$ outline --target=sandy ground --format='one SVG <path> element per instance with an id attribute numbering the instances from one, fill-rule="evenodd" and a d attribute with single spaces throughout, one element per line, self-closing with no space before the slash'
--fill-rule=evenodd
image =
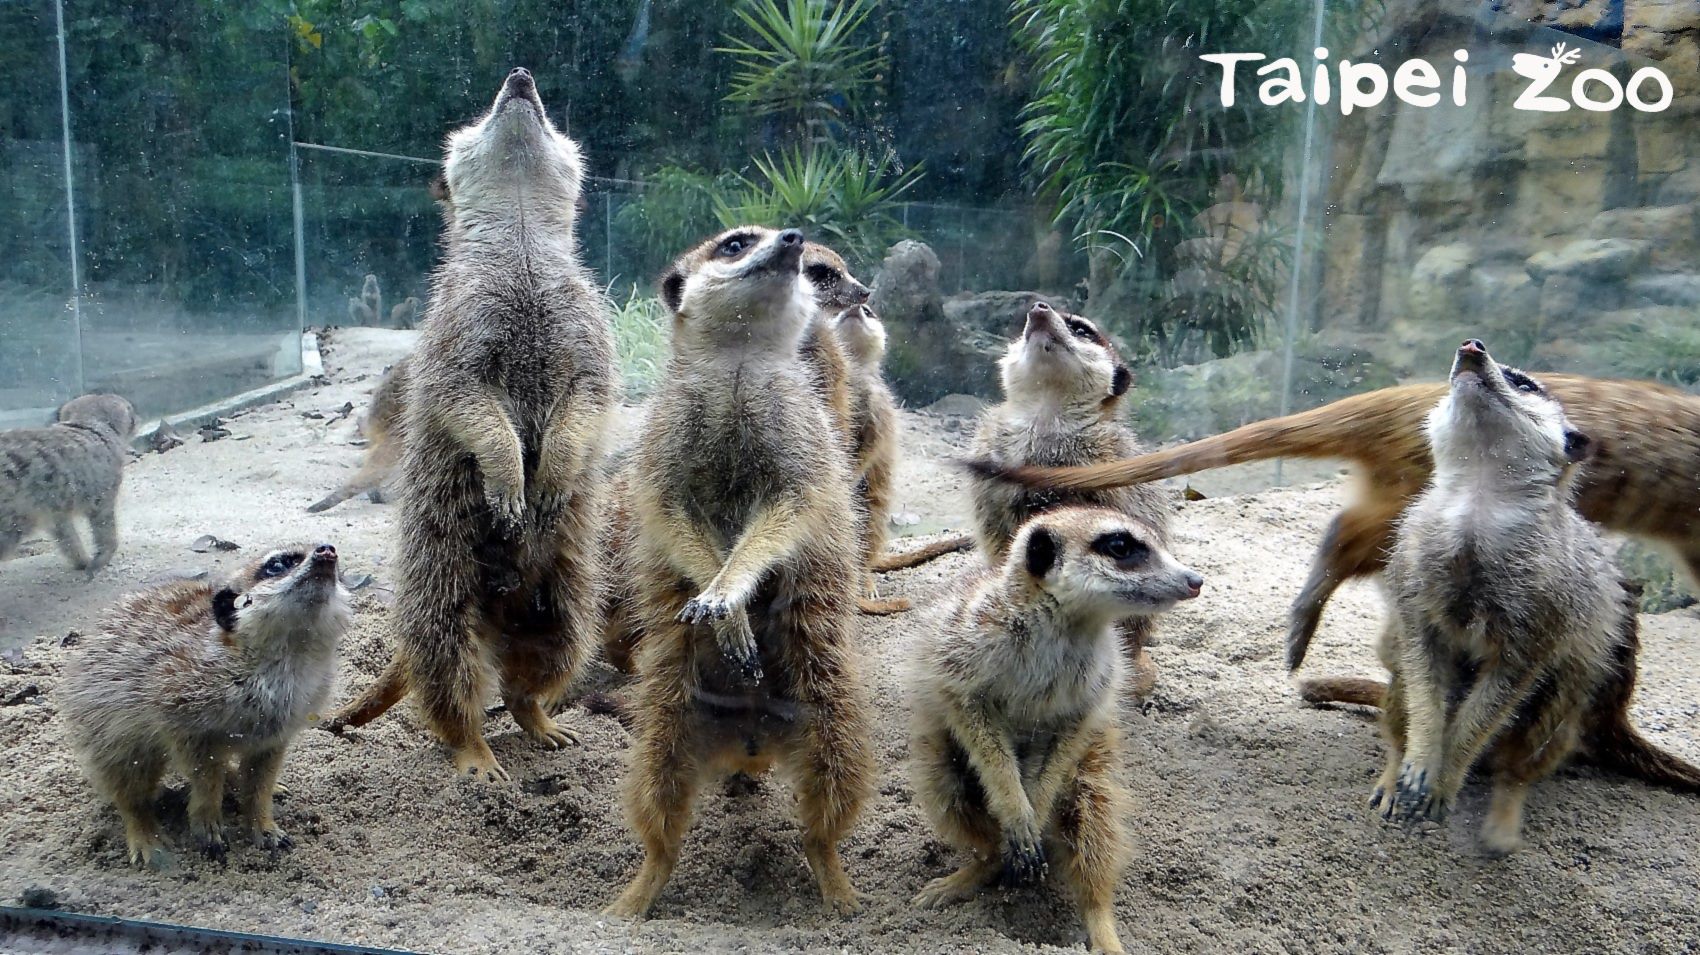
<path id="1" fill-rule="evenodd" d="M 366 684 L 384 660 L 389 508 L 360 499 L 318 516 L 301 511 L 358 463 L 353 417 L 331 420 L 345 401 L 360 406 L 380 370 L 408 347 L 405 334 L 362 331 L 332 338 L 328 384 L 230 420 L 231 437 L 141 457 L 127 472 L 119 558 L 91 584 L 69 570 L 44 541 L 0 569 L 0 633 L 24 654 L 0 664 L 0 704 L 0 735 L 0 903 L 43 888 L 75 911 L 441 952 L 1034 952 L 1081 944 L 1076 911 L 1059 889 L 995 893 L 940 913 L 916 911 L 908 899 L 955 861 L 911 804 L 897 669 L 937 593 L 975 557 L 963 554 L 886 579 L 887 591 L 917 598 L 920 612 L 859 621 L 879 709 L 875 743 L 883 775 L 845 851 L 849 874 L 869 898 L 862 914 L 843 920 L 823 913 L 803 859 L 787 792 L 772 781 L 754 795 L 705 795 L 679 869 L 647 923 L 624 923 L 595 914 L 635 870 L 641 854 L 621 824 L 616 795 L 626 739 L 613 720 L 568 712 L 585 745 L 554 754 L 535 748 L 501 715 L 487 729 L 515 784 L 502 789 L 452 777 L 444 754 L 405 707 L 344 740 L 310 729 L 286 765 L 280 819 L 298 847 L 279 858 L 242 846 L 221 866 L 185 855 L 164 874 L 126 869 L 116 814 L 97 803 L 62 745 L 54 692 L 73 650 L 60 646 L 125 589 L 175 573 L 221 570 L 281 539 L 331 539 L 346 556 L 348 573 L 375 579 L 356 594 L 360 620 L 346 647 L 343 691 Z M 1126 778 L 1135 798 L 1135 856 L 1117 899 L 1123 939 L 1133 951 L 1352 952 L 1581 950 L 1672 953 L 1700 948 L 1700 802 L 1586 769 L 1566 770 L 1533 792 L 1522 853 L 1491 861 L 1474 849 L 1484 796 L 1472 786 L 1452 823 L 1413 833 L 1385 826 L 1363 808 L 1382 751 L 1366 713 L 1297 703 L 1279 664 L 1284 612 L 1342 486 L 1330 483 L 1184 504 L 1176 520 L 1177 554 L 1207 577 L 1205 596 L 1164 618 L 1157 690 L 1144 708 L 1126 707 Z M 1700 616 L 1684 611 L 1643 618 L 1643 679 L 1636 720 L 1659 744 L 1700 761 Z M 903 510 L 925 531 L 960 525 L 966 503 L 961 480 L 939 461 L 968 440 L 969 422 L 907 413 Z M 1353 584 L 1336 596 L 1308 669 L 1376 673 L 1369 645 L 1382 613 L 1373 587 Z M 163 804 L 170 836 L 182 838 L 184 796 L 174 780 Z M 189 544 L 205 533 L 241 544 L 233 554 L 195 554 Z"/>

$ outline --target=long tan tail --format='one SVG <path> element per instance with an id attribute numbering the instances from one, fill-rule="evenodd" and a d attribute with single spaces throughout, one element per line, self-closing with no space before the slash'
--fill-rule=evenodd
<path id="1" fill-rule="evenodd" d="M 1388 686 L 1385 682 L 1362 677 L 1319 677 L 1300 680 L 1297 685 L 1301 698 L 1311 705 L 1332 704 L 1353 704 L 1376 708 L 1382 708 Z"/>
<path id="2" fill-rule="evenodd" d="M 885 573 L 912 568 L 950 554 L 970 549 L 974 546 L 974 538 L 966 533 L 945 538 L 906 552 L 895 554 L 889 552 L 883 553 L 871 563 L 870 570 L 876 573 Z"/>
<path id="3" fill-rule="evenodd" d="M 406 695 L 409 689 L 405 670 L 399 659 L 393 657 L 382 674 L 356 698 L 323 723 L 323 728 L 338 734 L 345 728 L 363 726 L 380 716 L 397 703 Z"/>
<path id="4" fill-rule="evenodd" d="M 1596 764 L 1630 777 L 1685 793 L 1700 793 L 1700 768 L 1656 746 L 1633 727 L 1624 711 L 1619 710 L 1589 735 L 1587 750 L 1588 758 Z"/>
<path id="5" fill-rule="evenodd" d="M 1421 455 L 1426 469 L 1426 438 L 1420 426 L 1423 417 L 1443 397 L 1445 385 L 1423 384 L 1394 387 L 1352 396 L 1300 413 L 1249 424 L 1224 433 L 1175 447 L 1113 462 L 1065 468 L 1009 467 L 983 458 L 959 462 L 975 475 L 1029 486 L 1075 492 L 1096 491 L 1153 481 L 1208 469 L 1282 457 L 1343 459 L 1367 465 L 1404 455 Z"/>

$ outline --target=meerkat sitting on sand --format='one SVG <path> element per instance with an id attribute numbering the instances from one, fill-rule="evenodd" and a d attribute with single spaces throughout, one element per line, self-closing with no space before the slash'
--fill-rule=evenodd
<path id="1" fill-rule="evenodd" d="M 110 562 L 118 546 L 116 507 L 130 440 L 138 426 L 131 403 L 116 395 L 98 394 L 76 398 L 59 408 L 52 426 L 0 432 L 0 562 L 10 558 L 24 537 L 42 523 L 51 523 L 59 550 L 75 569 L 86 571 L 91 578 Z M 86 554 L 73 519 L 80 515 L 88 518 L 96 550 L 92 559 Z"/>
<path id="2" fill-rule="evenodd" d="M 1372 797 L 1372 806 L 1391 822 L 1445 818 L 1470 769 L 1481 760 L 1493 775 L 1492 800 L 1481 835 L 1488 850 L 1503 853 L 1518 848 L 1526 790 L 1580 749 L 1692 792 L 1700 787 L 1700 771 L 1653 748 L 1627 722 L 1637 640 L 1634 597 L 1625 589 L 1596 529 L 1573 508 L 1575 467 L 1588 455 L 1591 439 L 1571 426 L 1560 404 L 1536 379 L 1494 362 L 1479 341 L 1469 339 L 1456 352 L 1448 393 L 1427 418 L 1434 477 L 1405 513 L 1383 576 L 1392 614 L 1383 638 L 1382 657 L 1392 674 L 1382 718 L 1389 758 Z"/>
<path id="3" fill-rule="evenodd" d="M 1130 616 L 1152 616 L 1199 594 L 1203 579 L 1168 555 L 1153 528 L 1114 509 L 1063 505 L 1034 517 L 1015 534 L 1002 564 L 973 576 L 950 606 L 943 627 L 918 641 L 911 661 L 912 777 L 918 803 L 945 840 L 971 856 L 962 868 L 925 886 L 916 902 L 930 906 L 965 900 L 998 878 L 1008 884 L 1031 884 L 1046 871 L 1048 853 L 1054 855 L 1079 899 L 1091 945 L 1097 951 L 1122 952 L 1112 913 L 1113 892 L 1126 861 L 1124 821 L 1127 798 L 1120 781 L 1117 705 L 1126 670 L 1115 623 Z"/>
<path id="4" fill-rule="evenodd" d="M 449 137 L 444 168 L 445 255 L 435 274 L 420 344 L 409 357 L 400 472 L 396 604 L 392 615 L 395 656 L 377 681 L 329 721 L 332 729 L 368 723 L 412 691 L 433 731 L 451 749 L 456 771 L 489 779 L 508 779 L 482 735 L 486 689 L 496 682 L 509 714 L 530 738 L 551 749 L 576 740 L 552 715 L 556 701 L 596 650 L 604 433 L 619 387 L 607 301 L 576 254 L 575 215 L 585 165 L 578 146 L 550 123 L 529 71 L 515 69 L 485 116 Z"/>
<path id="5" fill-rule="evenodd" d="M 759 773 L 778 762 L 796 791 L 805 854 L 825 902 L 842 913 L 860 906 L 836 848 L 860 810 L 874 779 L 866 696 L 851 631 L 860 557 L 851 511 L 848 460 L 798 353 L 798 341 L 816 314 L 812 290 L 800 271 L 804 239 L 798 231 L 739 226 L 704 242 L 680 258 L 660 282 L 663 301 L 674 316 L 672 359 L 648 410 L 632 459 L 633 591 L 643 636 L 637 651 L 638 684 L 629 710 L 634 735 L 625 787 L 626 816 L 646 850 L 642 868 L 607 913 L 631 918 L 646 914 L 674 870 L 698 788 L 711 778 L 736 772 Z"/>
<path id="6" fill-rule="evenodd" d="M 96 790 L 115 805 L 123 821 L 130 862 L 158 866 L 167 860 L 153 809 L 161 778 L 172 765 L 190 780 L 189 823 L 195 845 L 214 858 L 226 853 L 221 814 L 227 769 L 235 758 L 239 798 L 253 841 L 262 848 L 288 849 L 290 841 L 273 819 L 273 796 L 285 754 L 295 736 L 326 701 L 335 672 L 335 648 L 352 621 L 348 593 L 339 582 L 337 553 L 330 545 L 280 549 L 245 566 L 221 587 L 202 582 L 176 582 L 128 597 L 108 613 L 98 634 L 80 655 L 59 691 L 71 745 Z"/>
<path id="7" fill-rule="evenodd" d="M 1133 380 L 1112 343 L 1088 320 L 1038 302 L 1028 311 L 1024 328 L 999 363 L 1005 400 L 982 413 L 971 453 L 974 467 L 1067 466 L 1113 460 L 1137 453 L 1139 445 L 1132 431 L 1119 420 L 1121 402 Z M 1081 493 L 1034 490 L 977 474 L 971 485 L 976 545 L 991 566 L 1001 565 L 1015 531 L 1034 515 L 1065 503 L 1113 507 L 1149 527 L 1158 544 L 1165 545 L 1172 506 L 1164 489 L 1143 486 Z M 1136 697 L 1144 697 L 1155 683 L 1156 671 L 1147 651 L 1156 624 L 1151 616 L 1135 616 L 1122 625 L 1123 643 L 1135 667 L 1131 688 Z"/>

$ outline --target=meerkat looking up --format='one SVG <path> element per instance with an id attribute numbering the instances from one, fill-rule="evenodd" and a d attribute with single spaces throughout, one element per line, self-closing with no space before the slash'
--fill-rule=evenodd
<path id="1" fill-rule="evenodd" d="M 237 760 L 238 796 L 256 846 L 286 850 L 291 844 L 273 818 L 273 794 L 288 745 L 326 700 L 335 672 L 335 649 L 352 620 L 347 591 L 338 582 L 336 549 L 322 545 L 279 549 L 245 566 L 221 587 L 203 582 L 177 582 L 127 597 L 106 615 L 98 634 L 81 654 L 59 692 L 72 746 L 96 790 L 116 807 L 123 820 L 131 863 L 160 866 L 166 859 L 153 812 L 159 781 L 173 763 L 190 781 L 189 821 L 196 847 L 217 858 L 226 853 L 220 811 L 229 761 Z"/>
<path id="2" fill-rule="evenodd" d="M 803 850 L 824 899 L 836 911 L 852 911 L 860 904 L 840 859 L 836 843 L 848 832 L 873 784 L 867 697 L 850 635 L 859 562 L 849 495 L 848 461 L 797 349 L 816 311 L 811 288 L 800 272 L 804 239 L 798 231 L 739 226 L 704 242 L 679 259 L 661 281 L 661 297 L 673 315 L 673 352 L 662 387 L 652 400 L 632 459 L 633 590 L 643 637 L 637 652 L 638 683 L 630 710 L 634 738 L 624 787 L 627 820 L 646 850 L 641 870 L 606 912 L 628 918 L 646 914 L 675 868 L 696 791 L 714 776 L 761 772 L 777 762 L 791 781 L 803 827 Z"/>
<path id="3" fill-rule="evenodd" d="M 50 427 L 18 429 L 0 433 L 0 562 L 10 558 L 25 536 L 43 523 L 51 523 L 59 550 L 74 568 L 85 571 L 90 578 L 110 562 L 118 546 L 116 507 L 130 440 L 138 426 L 131 403 L 116 395 L 98 394 L 75 398 L 59 408 Z M 74 522 L 79 515 L 89 520 L 96 550 L 92 560 L 86 553 Z"/>
<path id="4" fill-rule="evenodd" d="M 1131 430 L 1119 421 L 1120 405 L 1133 380 L 1112 343 L 1088 320 L 1038 301 L 1027 313 L 1024 327 L 999 363 L 1005 401 L 984 411 L 974 440 L 971 465 L 1004 468 L 1027 466 L 1060 467 L 1113 460 L 1137 453 L 1140 446 Z M 1034 490 L 979 475 L 971 483 L 976 545 L 991 565 L 1001 565 L 1015 530 L 1036 514 L 1064 503 L 1111 507 L 1149 526 L 1160 544 L 1166 544 L 1171 505 L 1165 490 L 1145 486 L 1079 493 Z M 1147 695 L 1155 680 L 1155 667 L 1147 652 L 1155 626 L 1151 616 L 1132 617 L 1123 628 L 1124 644 L 1134 663 L 1134 695 Z"/>
<path id="5" fill-rule="evenodd" d="M 854 483 L 854 502 L 861 518 L 863 536 L 864 596 L 858 601 L 862 612 L 891 613 L 909 609 L 912 602 L 902 598 L 878 599 L 873 568 L 885 548 L 898 458 L 898 419 L 895 401 L 882 376 L 881 365 L 885 354 L 887 337 L 884 325 L 869 306 L 862 303 L 843 310 L 837 318 L 835 331 L 849 358 L 852 477 Z"/>
<path id="6" fill-rule="evenodd" d="M 864 303 L 870 296 L 870 290 L 852 275 L 843 259 L 832 249 L 814 242 L 806 242 L 802 254 L 802 274 L 814 291 L 814 301 L 819 307 L 808 323 L 799 342 L 799 353 L 809 374 L 812 387 L 826 408 L 830 423 L 847 449 L 852 442 L 855 425 L 852 415 L 852 371 L 842 343 L 834 328 L 836 316 L 846 309 Z"/>
<path id="7" fill-rule="evenodd" d="M 448 137 L 442 193 L 447 201 L 444 260 L 434 276 L 420 344 L 408 359 L 399 495 L 395 657 L 377 681 L 331 720 L 330 729 L 363 725 L 412 691 L 432 729 L 450 747 L 457 772 L 508 779 L 482 735 L 486 687 L 494 680 L 510 714 L 526 735 L 555 749 L 576 738 L 550 715 L 559 696 L 595 649 L 603 450 L 607 420 L 619 390 L 608 304 L 578 257 L 574 220 L 585 165 L 578 146 L 550 123 L 530 73 L 518 68 L 509 75 L 486 115 Z"/>
<path id="8" fill-rule="evenodd" d="M 1382 658 L 1392 673 L 1382 717 L 1389 757 L 1371 803 L 1388 820 L 1444 819 L 1471 767 L 1481 758 L 1494 775 L 1491 804 L 1481 835 L 1487 849 L 1503 854 L 1518 847 L 1526 790 L 1581 748 L 1651 748 L 1627 723 L 1626 708 L 1637 640 L 1634 607 L 1596 529 L 1573 508 L 1575 467 L 1588 455 L 1592 440 L 1571 425 L 1558 401 L 1534 378 L 1493 362 L 1481 342 L 1471 339 L 1457 349 L 1447 394 L 1428 416 L 1427 428 L 1434 465 L 1432 481 L 1405 512 L 1383 577 L 1393 614 L 1383 636 Z M 1678 783 L 1694 789 L 1700 772 L 1683 764 Z"/>
<path id="9" fill-rule="evenodd" d="M 1028 884 L 1046 872 L 1047 853 L 1055 854 L 1081 906 L 1091 946 L 1098 952 L 1121 952 L 1112 910 L 1113 893 L 1126 862 L 1127 795 L 1117 778 L 1121 759 L 1116 712 L 1126 665 L 1118 646 L 1117 620 L 1151 616 L 1200 593 L 1202 578 L 1170 557 L 1153 528 L 1119 511 L 1100 507 L 1060 506 L 1036 515 L 1015 534 L 1003 563 L 970 578 L 949 608 L 942 627 L 918 640 L 910 666 L 912 779 L 917 801 L 944 839 L 971 857 L 958 871 L 927 884 L 915 901 L 930 907 L 965 900 L 999 877 L 1007 884 Z"/>

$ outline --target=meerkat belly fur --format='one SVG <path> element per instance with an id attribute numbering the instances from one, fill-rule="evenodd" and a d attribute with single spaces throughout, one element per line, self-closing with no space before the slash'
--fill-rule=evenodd
<path id="1" fill-rule="evenodd" d="M 635 590 L 644 636 L 637 654 L 638 683 L 631 711 L 634 738 L 624 792 L 628 821 L 646 849 L 642 868 L 608 913 L 631 917 L 646 914 L 675 868 L 695 794 L 706 780 L 738 771 L 759 772 L 776 762 L 792 782 L 804 831 L 802 848 L 825 901 L 839 912 L 860 907 L 836 849 L 870 791 L 874 773 L 865 687 L 851 637 L 859 555 L 850 506 L 848 464 L 798 353 L 798 341 L 815 313 L 810 287 L 800 273 L 802 235 L 750 227 L 730 230 L 686 253 L 662 279 L 662 298 L 674 315 L 673 354 L 661 389 L 652 400 L 634 455 L 631 487 L 636 518 Z"/>
<path id="2" fill-rule="evenodd" d="M 917 642 L 910 668 L 912 717 L 911 772 L 917 802 L 945 840 L 971 857 L 958 871 L 927 884 L 916 902 L 930 906 L 964 900 L 998 878 L 1023 885 L 1043 875 L 1051 853 L 1078 897 L 1091 945 L 1098 951 L 1121 952 L 1112 911 L 1112 896 L 1128 857 L 1124 827 L 1128 800 L 1119 779 L 1121 757 L 1116 712 L 1126 666 L 1114 623 L 1131 615 L 1149 617 L 1199 593 L 1203 580 L 1169 556 L 1153 528 L 1117 510 L 1065 505 L 1039 514 L 1015 534 L 1003 563 L 969 578 L 939 628 Z"/>
<path id="3" fill-rule="evenodd" d="M 1591 440 L 1571 426 L 1557 400 L 1528 375 L 1494 363 L 1480 343 L 1471 339 L 1458 350 L 1447 395 L 1427 418 L 1434 479 L 1404 515 L 1383 577 L 1392 611 L 1380 652 L 1392 675 L 1382 715 L 1389 756 L 1371 806 L 1395 822 L 1444 818 L 1469 771 L 1480 759 L 1493 775 L 1493 792 L 1481 838 L 1490 851 L 1506 852 L 1518 847 L 1526 790 L 1580 749 L 1595 749 L 1609 761 L 1664 765 L 1673 784 L 1692 789 L 1700 773 L 1653 750 L 1627 723 L 1637 644 L 1634 601 L 1606 553 L 1598 531 L 1573 508 L 1575 465 L 1587 456 Z"/>
<path id="4" fill-rule="evenodd" d="M 116 509 L 129 440 L 136 431 L 136 417 L 128 401 L 115 395 L 87 395 L 69 401 L 57 411 L 54 424 L 46 428 L 31 428 L 0 432 L 0 562 L 11 558 L 25 536 L 43 524 L 51 525 L 59 550 L 72 566 L 92 576 L 110 562 L 118 546 Z M 94 535 L 95 553 L 91 559 L 85 550 L 74 521 L 79 516 L 86 518 Z"/>
<path id="5" fill-rule="evenodd" d="M 835 331 L 849 358 L 851 460 L 855 502 L 862 529 L 864 595 L 858 606 L 865 612 L 888 613 L 910 609 L 910 601 L 899 598 L 878 599 L 873 570 L 884 549 L 887 539 L 899 455 L 897 410 L 894 398 L 882 375 L 881 365 L 885 354 L 887 337 L 884 325 L 870 307 L 862 303 L 840 312 Z"/>
<path id="6" fill-rule="evenodd" d="M 411 690 L 433 731 L 451 748 L 456 769 L 490 778 L 508 778 L 482 736 L 485 689 L 494 678 L 509 713 L 529 737 L 553 749 L 575 738 L 550 715 L 555 702 L 595 649 L 603 438 L 618 386 L 608 306 L 579 260 L 573 226 L 584 166 L 577 145 L 550 124 L 529 72 L 515 69 L 483 119 L 450 135 L 443 186 L 449 203 L 444 261 L 433 277 L 431 303 L 419 346 L 409 358 L 399 485 L 397 600 L 392 616 L 396 658 L 373 686 L 336 716 L 334 727 L 368 722 Z"/>
<path id="7" fill-rule="evenodd" d="M 1103 462 L 1138 453 L 1139 445 L 1132 431 L 1118 420 L 1121 400 L 1132 384 L 1132 376 L 1107 338 L 1086 318 L 1064 313 L 1041 301 L 1029 309 L 1023 331 L 999 361 L 1005 401 L 984 411 L 973 443 L 973 457 L 1004 467 L 1027 466 L 1055 467 Z M 978 476 L 971 485 L 976 545 L 994 567 L 1003 561 L 1015 530 L 1036 514 L 1062 504 L 1087 504 L 1117 509 L 1151 528 L 1159 543 L 1166 545 L 1168 520 L 1173 509 L 1164 490 L 1142 486 L 1087 492 L 1062 492 L 1026 487 Z M 1132 617 L 1123 627 L 1123 641 L 1136 666 L 1132 689 L 1138 697 L 1148 693 L 1155 681 L 1155 667 L 1145 649 L 1151 641 L 1154 627 L 1152 617 Z"/>
<path id="8" fill-rule="evenodd" d="M 335 672 L 335 650 L 352 620 L 347 593 L 338 581 L 336 551 L 328 545 L 280 549 L 244 567 L 225 584 L 177 582 L 127 597 L 111 611 L 59 690 L 70 742 L 96 791 L 114 804 L 123 820 L 131 863 L 160 865 L 167 859 L 153 808 L 162 775 L 173 766 L 190 780 L 189 822 L 192 839 L 201 850 L 218 857 L 226 852 L 220 810 L 230 760 L 236 760 L 239 801 L 255 844 L 267 848 L 287 848 L 290 842 L 274 820 L 272 799 L 286 750 L 297 733 L 326 702 Z"/>

